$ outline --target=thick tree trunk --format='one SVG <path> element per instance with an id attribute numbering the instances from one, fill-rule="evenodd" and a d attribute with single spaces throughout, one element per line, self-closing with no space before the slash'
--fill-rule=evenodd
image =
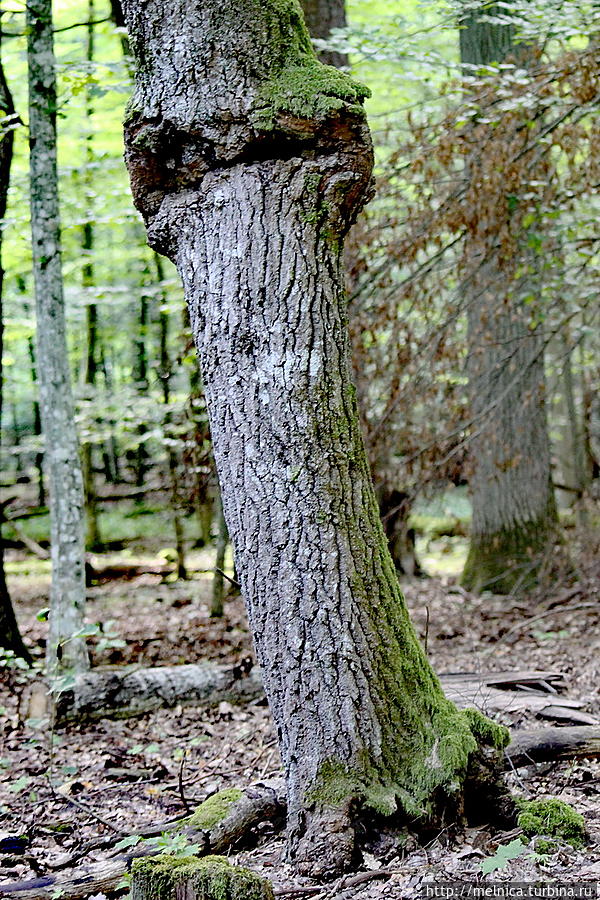
<path id="1" fill-rule="evenodd" d="M 40 404 L 45 443 L 45 461 L 49 475 L 52 573 L 50 627 L 47 655 L 48 668 L 51 673 L 62 666 L 80 670 L 87 667 L 88 661 L 85 639 L 72 637 L 82 627 L 85 596 L 84 567 L 84 512 L 82 478 L 73 409 L 67 351 L 62 280 L 56 154 L 56 94 L 52 29 L 51 0 L 27 0 L 30 139 L 31 208 L 34 271 L 37 317 L 37 356 L 40 391 Z"/>
<path id="2" fill-rule="evenodd" d="M 330 37 L 332 29 L 345 27 L 347 23 L 346 16 L 346 7 L 345 0 L 301 0 L 306 24 L 311 38 L 326 40 Z M 349 65 L 348 54 L 333 50 L 318 51 L 318 57 L 323 63 L 339 67 Z"/>
<path id="3" fill-rule="evenodd" d="M 175 261 L 182 277 L 202 367 L 224 509 L 267 694 L 277 728 L 287 784 L 290 855 L 307 871 L 332 872 L 351 863 L 355 852 L 354 821 L 365 810 L 427 817 L 444 806 L 449 816 L 461 806 L 461 786 L 482 729 L 500 743 L 506 737 L 483 719 L 469 716 L 447 701 L 412 629 L 383 532 L 363 446 L 349 368 L 345 304 L 340 262 L 344 235 L 370 188 L 372 151 L 361 102 L 366 90 L 339 72 L 316 62 L 296 0 L 173 2 L 167 17 L 161 0 L 126 0 L 124 7 L 137 68 L 136 89 L 126 125 L 127 160 L 136 202 L 146 218 L 150 243 Z"/>
<path id="4" fill-rule="evenodd" d="M 471 450 L 474 470 L 469 480 L 473 507 L 470 548 L 462 579 L 464 587 L 477 592 L 487 588 L 499 594 L 533 587 L 555 538 L 556 510 L 551 481 L 550 452 L 545 405 L 544 339 L 541 325 L 532 326 L 533 307 L 523 301 L 537 292 L 536 277 L 517 280 L 512 274 L 497 234 L 499 227 L 484 211 L 470 240 L 467 255 L 469 276 L 464 283 L 468 313 L 468 370 L 472 420 Z M 470 12 L 463 21 L 460 36 L 461 62 L 467 67 L 501 62 L 512 51 L 512 27 L 483 21 L 480 10 Z M 478 178 L 476 157 L 469 162 L 468 178 Z M 527 232 L 523 232 L 523 248 L 532 269 L 536 262 L 526 248 Z M 483 16 L 494 14 L 494 8 L 484 7 Z"/>

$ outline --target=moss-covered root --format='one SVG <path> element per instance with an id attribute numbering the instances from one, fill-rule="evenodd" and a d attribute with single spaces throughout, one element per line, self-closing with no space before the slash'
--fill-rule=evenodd
<path id="1" fill-rule="evenodd" d="M 132 900 L 273 900 L 273 891 L 269 882 L 247 869 L 231 865 L 224 857 L 215 856 L 179 858 L 163 855 L 151 859 L 147 858 L 134 860 L 132 867 Z"/>
<path id="2" fill-rule="evenodd" d="M 233 804 L 242 798 L 242 791 L 235 788 L 230 788 L 218 792 L 200 804 L 188 819 L 184 820 L 182 824 L 196 829 L 208 831 L 221 821 L 227 817 Z"/>
<path id="3" fill-rule="evenodd" d="M 518 819 L 518 825 L 528 837 L 535 837 L 540 836 L 553 838 L 568 843 L 577 848 L 584 845 L 586 838 L 585 824 L 583 816 L 565 802 L 554 797 L 530 801 L 517 798 L 516 803 L 519 810 Z"/>

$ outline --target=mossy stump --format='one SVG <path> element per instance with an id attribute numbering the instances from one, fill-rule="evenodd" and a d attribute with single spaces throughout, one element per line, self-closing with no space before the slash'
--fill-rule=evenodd
<path id="1" fill-rule="evenodd" d="M 152 858 L 136 859 L 132 866 L 132 900 L 275 900 L 270 882 L 245 868 L 231 865 L 225 857 L 217 856 L 177 858 L 165 855 Z"/>

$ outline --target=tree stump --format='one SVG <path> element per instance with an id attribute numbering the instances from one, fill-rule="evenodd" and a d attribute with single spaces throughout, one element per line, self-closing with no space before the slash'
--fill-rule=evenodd
<path id="1" fill-rule="evenodd" d="M 132 867 L 132 900 L 274 900 L 271 883 L 247 869 L 231 865 L 226 858 L 219 856 L 177 858 L 164 855 L 156 857 L 135 860 Z"/>

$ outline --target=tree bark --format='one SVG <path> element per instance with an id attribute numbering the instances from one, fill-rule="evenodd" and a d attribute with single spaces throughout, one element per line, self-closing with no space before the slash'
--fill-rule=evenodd
<path id="1" fill-rule="evenodd" d="M 347 25 L 345 0 L 301 0 L 305 21 L 311 38 L 325 40 L 329 39 L 332 29 L 345 27 Z M 338 67 L 350 65 L 347 54 L 332 50 L 317 51 L 318 57 L 323 63 Z"/>
<path id="2" fill-rule="evenodd" d="M 435 816 L 441 806 L 450 817 L 461 807 L 462 783 L 483 731 L 500 744 L 507 738 L 484 720 L 458 711 L 446 698 L 414 634 L 391 561 L 365 456 L 348 361 L 348 339 L 341 262 L 344 235 L 371 189 L 372 149 L 362 106 L 365 89 L 338 71 L 317 62 L 296 0 L 238 3 L 228 0 L 176 0 L 166 16 L 161 0 L 126 0 L 124 7 L 136 68 L 136 88 L 126 123 L 126 156 L 136 203 L 144 215 L 151 245 L 173 259 L 182 278 L 202 367 L 223 506 L 267 694 L 277 728 L 288 793 L 288 842 L 291 856 L 302 870 L 330 874 L 352 864 L 355 853 L 355 823 L 363 815 Z"/>
<path id="3" fill-rule="evenodd" d="M 474 470 L 469 480 L 473 507 L 470 548 L 462 578 L 464 587 L 478 592 L 486 588 L 498 594 L 525 590 L 534 586 L 554 543 L 557 514 L 551 480 L 550 451 L 545 404 L 544 340 L 542 325 L 531 321 L 535 307 L 524 302 L 539 291 L 535 275 L 519 279 L 512 277 L 505 250 L 497 239 L 499 225 L 493 220 L 493 212 L 483 210 L 471 235 L 466 253 L 469 276 L 463 285 L 468 313 L 468 370 L 472 423 L 471 450 Z M 461 61 L 466 68 L 502 62 L 513 49 L 512 26 L 487 22 L 483 17 L 499 12 L 493 6 L 471 11 L 462 21 L 460 36 Z M 527 234 L 524 229 L 522 244 L 529 270 L 537 267 L 530 251 L 526 249 Z M 474 156 L 468 163 L 468 179 L 478 179 L 477 160 Z M 511 215 L 507 198 L 507 216 Z"/>
<path id="4" fill-rule="evenodd" d="M 63 667 L 79 670 L 87 668 L 88 660 L 85 639 L 72 637 L 82 627 L 85 596 L 84 565 L 84 511 L 82 477 L 73 410 L 67 351 L 63 293 L 56 157 L 56 92 L 51 9 L 51 0 L 27 0 L 27 17 L 29 88 L 31 209 L 34 272 L 37 319 L 37 356 L 40 392 L 40 404 L 45 443 L 45 460 L 49 476 L 50 500 L 52 577 L 47 662 L 50 674 Z"/>

